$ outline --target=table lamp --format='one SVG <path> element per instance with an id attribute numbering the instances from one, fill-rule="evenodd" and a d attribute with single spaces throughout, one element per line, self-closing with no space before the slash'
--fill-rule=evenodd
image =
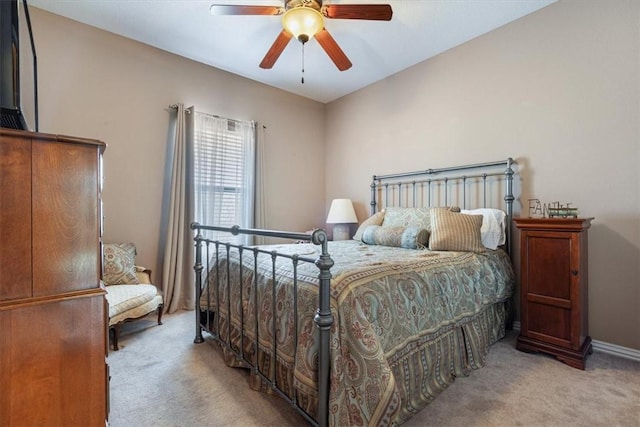
<path id="1" fill-rule="evenodd" d="M 357 218 L 352 203 L 350 199 L 333 199 L 326 222 L 329 224 L 334 224 L 333 229 L 333 240 L 346 240 L 350 239 L 350 229 L 348 224 L 353 223 L 357 223 Z"/>

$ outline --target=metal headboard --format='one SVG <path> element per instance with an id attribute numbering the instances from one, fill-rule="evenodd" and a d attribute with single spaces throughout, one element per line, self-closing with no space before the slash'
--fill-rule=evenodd
<path id="1" fill-rule="evenodd" d="M 512 167 L 515 163 L 512 158 L 501 161 L 482 163 L 402 173 L 382 175 L 373 175 L 371 186 L 371 215 L 388 206 L 419 207 L 446 206 L 458 206 L 463 209 L 486 208 L 495 208 L 504 210 L 506 214 L 506 250 L 511 256 L 511 222 L 513 215 L 513 179 L 514 171 Z"/>

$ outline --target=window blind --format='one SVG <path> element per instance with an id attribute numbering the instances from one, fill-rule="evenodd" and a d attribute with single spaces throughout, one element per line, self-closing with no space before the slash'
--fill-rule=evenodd
<path id="1" fill-rule="evenodd" d="M 253 174 L 254 162 L 253 158 L 255 135 L 255 127 L 253 123 L 227 119 L 196 112 L 194 135 L 194 173 L 193 180 L 194 186 L 195 220 L 203 224 L 227 227 L 238 225 L 244 228 L 253 227 L 251 221 L 253 209 Z M 242 237 L 208 231 L 207 237 L 237 243 L 242 242 Z"/>

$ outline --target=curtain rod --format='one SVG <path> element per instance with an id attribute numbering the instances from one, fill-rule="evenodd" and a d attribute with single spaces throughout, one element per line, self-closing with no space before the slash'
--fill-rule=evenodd
<path id="1" fill-rule="evenodd" d="M 212 114 L 206 113 L 202 113 L 200 114 L 204 114 L 213 117 L 221 119 L 226 120 L 234 121 L 238 123 L 244 122 L 243 120 L 239 120 L 231 119 Z M 178 105 L 177 104 L 173 104 L 168 106 L 168 108 L 176 110 L 178 109 Z M 185 112 L 189 114 L 191 113 L 191 110 L 185 108 Z M 263 129 L 267 129 L 266 125 L 262 125 Z M 250 122 L 257 123 L 254 121 L 246 121 L 250 123 L 252 123 Z"/>
<path id="2" fill-rule="evenodd" d="M 168 106 L 169 109 L 176 110 L 178 109 L 178 105 L 177 104 L 173 104 Z M 191 114 L 191 110 L 190 110 L 187 108 L 185 108 L 185 112 L 188 114 Z M 189 108 L 191 108 L 190 106 Z"/>

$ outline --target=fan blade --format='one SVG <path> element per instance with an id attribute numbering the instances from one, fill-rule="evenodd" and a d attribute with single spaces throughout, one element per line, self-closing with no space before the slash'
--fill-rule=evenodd
<path id="1" fill-rule="evenodd" d="M 211 14 L 216 15 L 279 15 L 285 12 L 283 8 L 275 6 L 266 6 L 244 5 L 233 5 L 213 4 L 210 8 Z"/>
<path id="2" fill-rule="evenodd" d="M 326 29 L 323 29 L 315 35 L 315 38 L 341 72 L 351 68 L 352 64 L 340 47 L 338 45 L 334 39 Z"/>
<path id="3" fill-rule="evenodd" d="M 263 59 L 259 66 L 264 69 L 268 69 L 272 68 L 275 63 L 292 37 L 292 34 L 283 29 L 276 39 Z"/>
<path id="4" fill-rule="evenodd" d="M 341 19 L 383 20 L 387 21 L 391 20 L 393 14 L 391 6 L 387 4 L 333 4 L 322 7 L 322 14 L 328 18 Z"/>

